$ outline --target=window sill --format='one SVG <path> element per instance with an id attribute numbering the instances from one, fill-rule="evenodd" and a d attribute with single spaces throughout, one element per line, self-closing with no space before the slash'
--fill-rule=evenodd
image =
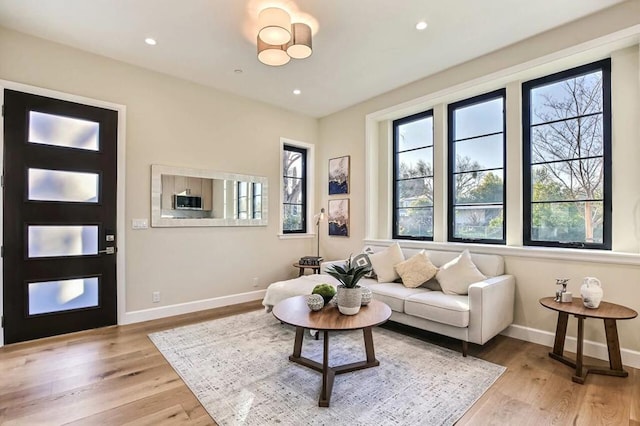
<path id="1" fill-rule="evenodd" d="M 278 234 L 278 238 L 282 240 L 297 239 L 308 239 L 315 238 L 317 234 L 313 233 L 301 233 L 299 234 Z"/>
<path id="2" fill-rule="evenodd" d="M 439 250 L 460 251 L 467 249 L 474 253 L 495 254 L 506 256 L 582 262 L 640 266 L 640 254 L 636 253 L 618 252 L 603 250 L 594 250 L 559 248 L 520 246 L 511 246 L 487 244 L 421 241 L 377 239 L 365 239 L 363 244 L 380 245 L 389 245 L 395 242 L 399 243 L 401 247 Z"/>

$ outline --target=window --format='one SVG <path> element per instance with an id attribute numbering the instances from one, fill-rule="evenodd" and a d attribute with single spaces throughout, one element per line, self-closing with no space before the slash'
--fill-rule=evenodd
<path id="1" fill-rule="evenodd" d="M 605 60 L 523 83 L 523 137 L 524 245 L 583 248 L 611 249 L 611 120 L 610 97 L 610 60 Z"/>
<path id="2" fill-rule="evenodd" d="M 262 219 L 262 183 L 252 183 L 252 215 L 253 219 Z"/>
<path id="3" fill-rule="evenodd" d="M 393 174 L 394 178 L 393 193 L 393 239 L 408 239 L 433 240 L 433 110 L 425 112 L 393 121 L 393 147 L 394 157 Z"/>
<path id="4" fill-rule="evenodd" d="M 248 213 L 249 215 L 248 208 L 249 208 L 248 203 L 248 188 L 249 182 L 238 181 L 237 184 L 237 203 L 238 219 L 249 219 Z"/>
<path id="5" fill-rule="evenodd" d="M 307 211 L 307 184 L 306 180 L 307 172 L 307 149 L 289 145 L 284 145 L 283 152 L 283 233 L 306 233 Z"/>
<path id="6" fill-rule="evenodd" d="M 449 149 L 449 182 L 448 237 L 449 241 L 493 243 L 505 244 L 505 206 L 504 202 L 505 184 L 505 90 L 503 89 L 451 104 L 448 108 Z"/>

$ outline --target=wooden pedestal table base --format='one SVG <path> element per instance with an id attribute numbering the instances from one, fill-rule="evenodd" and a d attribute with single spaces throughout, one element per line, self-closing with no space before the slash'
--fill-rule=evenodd
<path id="1" fill-rule="evenodd" d="M 589 373 L 622 377 L 628 377 L 628 372 L 623 369 L 616 321 L 635 318 L 638 314 L 632 309 L 612 303 L 602 302 L 597 309 L 589 309 L 584 306 L 581 298 L 573 298 L 572 303 L 565 303 L 555 302 L 554 298 L 548 297 L 538 301 L 544 306 L 558 312 L 558 318 L 553 351 L 549 353 L 550 357 L 563 363 L 575 369 L 575 375 L 571 378 L 574 382 L 583 384 Z M 583 365 L 584 318 L 596 318 L 603 319 L 605 328 L 610 369 L 597 366 Z M 576 360 L 574 361 L 564 356 L 564 348 L 568 319 L 570 314 L 575 316 L 578 320 Z"/>
<path id="2" fill-rule="evenodd" d="M 372 335 L 372 327 L 379 325 L 387 321 L 391 314 L 391 310 L 386 304 L 373 299 L 368 306 L 363 306 L 358 314 L 350 316 L 340 314 L 337 307 L 329 305 L 316 312 L 310 310 L 306 304 L 306 296 L 297 296 L 283 300 L 273 308 L 273 315 L 282 322 L 295 326 L 296 331 L 293 354 L 289 356 L 289 360 L 322 373 L 322 385 L 319 400 L 319 407 L 329 407 L 335 375 L 378 366 L 379 362 L 375 357 L 374 345 Z M 330 367 L 329 332 L 334 331 L 359 330 L 360 328 L 363 332 L 366 360 L 349 364 Z M 323 332 L 324 346 L 322 363 L 301 356 L 304 333 L 304 329 L 313 329 Z"/>

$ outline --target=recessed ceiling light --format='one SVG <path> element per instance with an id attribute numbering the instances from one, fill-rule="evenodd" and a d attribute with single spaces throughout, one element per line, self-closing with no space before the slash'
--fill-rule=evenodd
<path id="1" fill-rule="evenodd" d="M 145 38 L 145 43 L 149 45 L 153 46 L 157 44 L 156 40 L 152 38 Z"/>
<path id="2" fill-rule="evenodd" d="M 237 74 L 242 74 L 243 72 L 243 70 L 238 68 L 239 69 L 234 69 L 234 73 Z"/>
<path id="3" fill-rule="evenodd" d="M 421 21 L 416 24 L 416 29 L 420 31 L 425 30 L 428 26 L 428 25 L 425 21 Z"/>
<path id="4" fill-rule="evenodd" d="M 294 89 L 293 92 L 294 95 L 299 95 L 301 94 L 301 90 L 299 89 Z"/>

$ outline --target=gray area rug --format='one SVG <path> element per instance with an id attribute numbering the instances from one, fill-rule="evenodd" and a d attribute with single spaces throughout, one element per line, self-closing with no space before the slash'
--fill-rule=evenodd
<path id="1" fill-rule="evenodd" d="M 472 357 L 463 358 L 461 354 L 383 328 L 374 328 L 373 335 L 376 354 L 381 366 L 336 376 L 329 409 L 317 407 L 322 374 L 289 361 L 288 356 L 293 352 L 294 327 L 280 324 L 273 316 L 263 310 L 151 334 L 150 338 L 219 425 L 449 425 L 455 423 L 492 384 L 506 368 Z M 330 366 L 365 360 L 362 331 L 330 333 Z M 322 339 L 315 341 L 306 332 L 302 355 L 322 363 Z"/>

